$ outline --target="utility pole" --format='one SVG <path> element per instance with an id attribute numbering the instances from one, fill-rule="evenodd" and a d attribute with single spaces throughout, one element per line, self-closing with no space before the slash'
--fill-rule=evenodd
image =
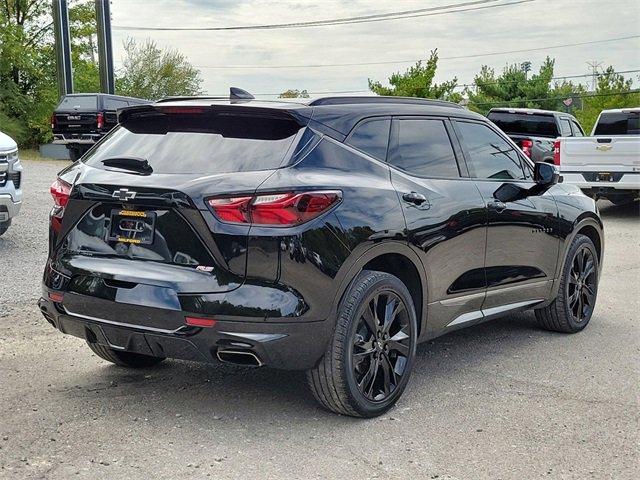
<path id="1" fill-rule="evenodd" d="M 597 89 L 597 85 L 598 69 L 602 64 L 602 62 L 599 62 L 595 60 L 586 63 L 591 68 L 592 74 L 592 80 L 591 91 L 595 91 Z"/>
<path id="2" fill-rule="evenodd" d="M 67 0 L 52 0 L 52 6 L 54 22 L 56 65 L 59 95 L 61 97 L 67 94 L 73 93 L 73 76 L 70 37 Z"/>
<path id="3" fill-rule="evenodd" d="M 109 0 L 95 0 L 97 27 L 97 34 L 98 52 L 101 89 L 103 93 L 115 94 L 115 85 L 113 55 L 111 28 L 110 4 Z"/>

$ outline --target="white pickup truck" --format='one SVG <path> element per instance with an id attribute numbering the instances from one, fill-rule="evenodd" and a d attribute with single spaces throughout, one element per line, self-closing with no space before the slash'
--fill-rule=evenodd
<path id="1" fill-rule="evenodd" d="M 554 145 L 554 163 L 559 166 L 563 181 L 578 186 L 585 193 L 595 198 L 605 198 L 616 204 L 621 204 L 631 202 L 640 197 L 640 108 L 633 108 L 602 111 L 590 137 L 562 137 L 557 139 Z"/>

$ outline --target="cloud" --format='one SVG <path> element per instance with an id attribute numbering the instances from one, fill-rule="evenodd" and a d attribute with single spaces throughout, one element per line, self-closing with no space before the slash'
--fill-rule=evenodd
<path id="1" fill-rule="evenodd" d="M 129 35 L 138 39 L 153 38 L 160 46 L 177 48 L 195 65 L 282 65 L 372 62 L 425 58 L 430 50 L 438 48 L 441 57 L 464 55 L 578 42 L 629 35 L 637 32 L 640 21 L 640 9 L 636 0 L 581 0 L 571 1 L 537 0 L 527 4 L 437 16 L 339 26 L 293 29 L 212 32 L 114 31 L 114 46 L 117 61 L 122 54 L 121 42 Z M 315 3 L 256 0 L 154 0 L 113 1 L 113 25 L 164 26 L 210 26 L 251 25 L 315 20 L 390 12 L 425 7 L 425 2 L 416 0 L 399 2 L 384 0 L 374 2 L 331 0 Z M 367 90 L 367 78 L 385 81 L 393 72 L 405 70 L 410 64 L 284 69 L 227 69 L 201 68 L 205 89 L 211 93 L 224 93 L 231 84 L 258 93 L 271 93 L 293 88 L 314 91 L 349 90 Z M 621 70 L 636 68 L 640 65 L 640 41 L 628 40 L 620 43 L 606 43 L 562 49 L 467 59 L 441 60 L 437 81 L 457 76 L 460 83 L 469 83 L 484 63 L 500 70 L 508 63 L 533 62 L 535 70 L 547 55 L 556 58 L 556 76 L 588 73 L 586 61 L 597 60 Z M 451 4 L 454 0 L 436 0 L 427 6 Z"/>

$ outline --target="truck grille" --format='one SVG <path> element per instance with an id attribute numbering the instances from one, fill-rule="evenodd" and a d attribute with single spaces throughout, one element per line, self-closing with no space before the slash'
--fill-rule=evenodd
<path id="1" fill-rule="evenodd" d="M 6 185 L 7 177 L 7 173 L 5 172 L 0 172 L 0 187 L 2 187 Z"/>

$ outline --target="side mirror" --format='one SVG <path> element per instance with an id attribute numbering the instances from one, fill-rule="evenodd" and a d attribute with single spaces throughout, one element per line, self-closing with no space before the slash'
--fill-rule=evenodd
<path id="1" fill-rule="evenodd" d="M 534 166 L 534 180 L 538 185 L 543 186 L 551 186 L 559 183 L 560 176 L 559 173 L 554 165 L 544 162 L 536 162 Z"/>

